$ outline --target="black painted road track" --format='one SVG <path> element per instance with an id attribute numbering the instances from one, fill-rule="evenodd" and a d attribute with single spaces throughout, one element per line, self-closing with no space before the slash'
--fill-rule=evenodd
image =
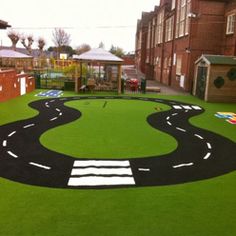
<path id="1" fill-rule="evenodd" d="M 38 115 L 32 118 L 0 126 L 0 176 L 7 179 L 18 182 L 32 185 L 59 188 L 72 188 L 76 189 L 129 187 L 171 185 L 189 182 L 211 178 L 225 174 L 236 170 L 236 144 L 230 140 L 224 137 L 209 131 L 195 127 L 188 122 L 189 118 L 203 113 L 204 109 L 196 105 L 161 99 L 121 96 L 95 96 L 81 97 L 71 97 L 40 100 L 30 103 L 29 106 L 39 111 Z M 64 106 L 64 102 L 87 99 L 118 99 L 139 100 L 149 102 L 163 103 L 171 107 L 169 111 L 158 112 L 154 113 L 147 117 L 147 122 L 154 128 L 169 134 L 177 140 L 178 146 L 174 152 L 166 155 L 135 158 L 125 160 L 103 159 L 89 160 L 83 157 L 76 159 L 66 155 L 49 150 L 43 146 L 39 141 L 40 136 L 48 130 L 68 123 L 79 119 L 81 115 L 80 111 Z"/>

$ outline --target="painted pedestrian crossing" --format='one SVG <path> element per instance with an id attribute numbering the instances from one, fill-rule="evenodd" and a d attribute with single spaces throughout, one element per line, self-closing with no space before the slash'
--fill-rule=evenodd
<path id="1" fill-rule="evenodd" d="M 130 166 L 130 162 L 126 160 L 125 161 L 95 160 L 79 160 L 74 162 L 72 171 L 71 172 L 71 176 L 68 182 L 68 186 L 72 186 L 76 187 L 81 186 L 105 186 L 109 185 L 111 186 L 126 185 L 124 186 L 131 185 L 135 185 L 133 174 Z"/>

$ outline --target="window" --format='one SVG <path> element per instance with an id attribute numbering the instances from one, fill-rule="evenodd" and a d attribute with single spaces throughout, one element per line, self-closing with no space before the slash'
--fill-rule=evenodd
<path id="1" fill-rule="evenodd" d="M 150 47 L 150 41 L 151 37 L 150 39 L 151 33 L 151 24 L 150 22 L 148 26 L 148 30 L 147 43 L 147 49 L 151 48 Z"/>
<path id="2" fill-rule="evenodd" d="M 172 0 L 171 10 L 175 9 L 176 1 L 177 0 Z"/>
<path id="3" fill-rule="evenodd" d="M 227 19 L 227 23 L 226 34 L 232 34 L 234 33 L 235 23 L 235 14 L 230 14 L 232 15 L 228 15 Z"/>
<path id="4" fill-rule="evenodd" d="M 189 31 L 189 18 L 190 10 L 191 0 L 187 0 L 187 6 L 186 13 L 185 28 L 185 35 L 188 35 Z"/>
<path id="5" fill-rule="evenodd" d="M 174 20 L 173 16 L 171 17 L 170 18 L 166 20 L 166 26 L 165 37 L 165 41 L 167 42 L 173 39 L 173 18 Z"/>
<path id="6" fill-rule="evenodd" d="M 178 55 L 176 59 L 177 59 L 176 62 L 176 73 L 177 75 L 181 75 L 182 60 L 182 56 L 180 56 Z"/>
<path id="7" fill-rule="evenodd" d="M 188 14 L 190 13 L 191 1 L 192 0 L 179 0 L 177 6 L 177 14 L 176 25 L 176 29 L 175 36 L 176 38 L 181 37 L 188 34 L 189 32 L 189 21 Z"/>
<path id="8" fill-rule="evenodd" d="M 157 29 L 156 27 L 157 31 L 157 35 L 156 33 L 157 39 L 157 44 L 158 44 L 162 43 L 163 33 L 163 27 L 164 15 L 164 11 L 162 11 L 158 14 L 157 19 Z"/>

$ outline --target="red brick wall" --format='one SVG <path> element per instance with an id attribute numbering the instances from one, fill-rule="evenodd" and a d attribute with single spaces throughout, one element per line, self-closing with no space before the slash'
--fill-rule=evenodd
<path id="1" fill-rule="evenodd" d="M 35 79 L 31 77 L 30 78 L 28 74 L 17 74 L 16 71 L 12 70 L 9 70 L 5 71 L 0 71 L 0 102 L 8 100 L 15 97 L 20 96 L 20 78 L 25 77 L 26 79 L 26 93 L 33 91 L 35 88 Z"/>

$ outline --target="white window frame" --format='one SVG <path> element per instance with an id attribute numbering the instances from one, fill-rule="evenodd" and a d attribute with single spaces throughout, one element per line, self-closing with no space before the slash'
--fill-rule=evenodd
<path id="1" fill-rule="evenodd" d="M 227 16 L 227 22 L 226 33 L 227 35 L 232 34 L 234 34 L 235 28 L 235 14 L 231 14 Z"/>
<path id="2" fill-rule="evenodd" d="M 182 63 L 182 55 L 177 55 L 176 60 L 176 75 L 181 75 Z"/>
<path id="3" fill-rule="evenodd" d="M 173 21 L 174 23 L 173 18 L 174 20 L 173 16 L 171 17 L 166 20 L 165 38 L 165 42 L 171 41 L 173 38 Z"/>

